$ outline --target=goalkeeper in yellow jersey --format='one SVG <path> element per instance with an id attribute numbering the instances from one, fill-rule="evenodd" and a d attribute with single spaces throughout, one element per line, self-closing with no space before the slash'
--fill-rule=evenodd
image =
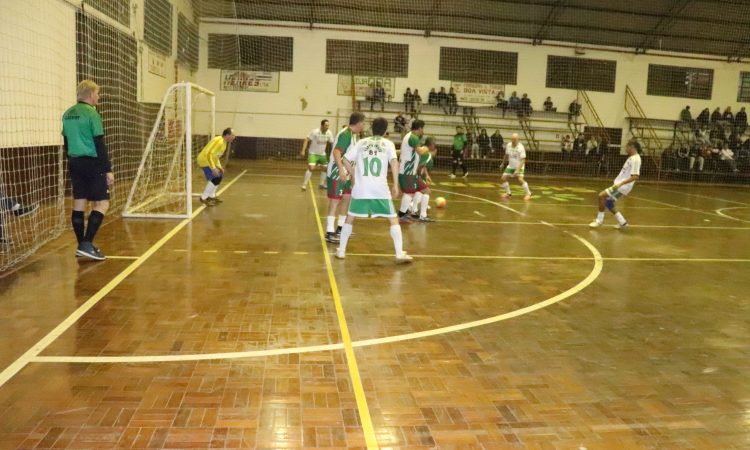
<path id="1" fill-rule="evenodd" d="M 206 187 L 200 197 L 200 201 L 207 206 L 214 206 L 222 201 L 216 197 L 216 192 L 223 177 L 224 171 L 221 165 L 220 159 L 226 150 L 228 146 L 235 138 L 232 128 L 226 128 L 221 135 L 214 138 L 201 150 L 197 157 L 197 163 L 201 168 L 205 176 L 208 181 Z"/>

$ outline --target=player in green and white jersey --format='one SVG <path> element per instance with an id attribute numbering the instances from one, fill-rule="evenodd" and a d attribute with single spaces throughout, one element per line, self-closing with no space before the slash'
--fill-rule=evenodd
<path id="1" fill-rule="evenodd" d="M 326 156 L 326 148 L 328 144 L 334 144 L 333 136 L 329 128 L 329 121 L 325 119 L 320 122 L 320 127 L 311 131 L 309 135 L 305 138 L 300 155 L 304 157 L 306 150 L 308 153 L 308 168 L 305 173 L 303 183 L 301 187 L 304 192 L 313 172 L 317 169 L 321 171 L 320 178 L 320 188 L 325 189 L 326 185 L 328 159 Z"/>
<path id="2" fill-rule="evenodd" d="M 430 175 L 437 152 L 436 142 L 434 137 L 426 137 L 424 144 L 428 151 L 419 156 L 419 160 L 417 172 L 418 180 L 418 186 L 410 210 L 412 212 L 411 217 L 423 222 L 433 222 L 434 219 L 427 217 L 427 211 L 429 204 L 431 179 Z"/>
<path id="3" fill-rule="evenodd" d="M 398 214 L 400 220 L 407 223 L 410 221 L 408 213 L 414 194 L 418 191 L 418 180 L 417 173 L 419 156 L 420 156 L 428 151 L 426 147 L 422 146 L 422 138 L 424 131 L 424 121 L 415 119 L 412 123 L 410 132 L 406 134 L 402 142 L 400 151 L 399 180 L 399 186 L 403 194 Z"/>
<path id="4" fill-rule="evenodd" d="M 338 243 L 341 230 L 345 220 L 351 196 L 351 176 L 341 163 L 341 158 L 356 142 L 356 136 L 363 131 L 365 116 L 361 112 L 355 112 L 350 115 L 349 124 L 337 134 L 327 169 L 327 192 L 329 201 L 325 239 L 330 243 Z M 339 210 L 338 231 L 335 227 L 336 214 Z"/>
<path id="5" fill-rule="evenodd" d="M 505 193 L 501 196 L 506 199 L 512 196 L 508 180 L 509 177 L 517 177 L 525 193 L 524 200 L 530 200 L 532 195 L 527 182 L 524 180 L 526 157 L 526 153 L 523 144 L 519 142 L 519 134 L 513 133 L 511 137 L 511 142 L 507 144 L 505 153 L 503 163 L 508 162 L 501 177 L 501 183 Z"/>
<path id="6" fill-rule="evenodd" d="M 626 147 L 626 152 L 628 157 L 612 186 L 599 193 L 598 198 L 598 213 L 596 219 L 590 223 L 590 227 L 595 228 L 602 226 L 606 207 L 615 217 L 618 222 L 616 228 L 623 229 L 627 227 L 628 223 L 621 213 L 617 211 L 615 205 L 617 201 L 631 192 L 640 175 L 641 163 L 640 153 L 641 149 L 640 143 L 636 141 L 630 141 Z"/>
<path id="7" fill-rule="evenodd" d="M 348 150 L 341 161 L 347 171 L 354 174 L 356 180 L 352 192 L 352 197 L 348 212 L 347 218 L 342 230 L 340 243 L 335 256 L 340 259 L 345 259 L 347 243 L 352 233 L 353 224 L 356 217 L 383 217 L 388 219 L 390 226 L 390 234 L 394 245 L 397 262 L 410 262 L 413 258 L 403 251 L 403 241 L 402 234 L 392 199 L 400 194 L 398 184 L 398 165 L 395 147 L 391 141 L 383 137 L 388 127 L 388 121 L 383 118 L 376 118 L 372 125 L 373 136 L 362 140 Z M 387 181 L 388 168 L 392 174 L 394 184 L 390 190 Z"/>

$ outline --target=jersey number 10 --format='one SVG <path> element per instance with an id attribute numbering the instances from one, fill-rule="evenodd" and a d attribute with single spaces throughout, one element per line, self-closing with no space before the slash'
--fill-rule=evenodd
<path id="1" fill-rule="evenodd" d="M 382 169 L 382 163 L 380 159 L 376 158 L 371 159 L 369 158 L 364 158 L 363 162 L 364 176 L 369 176 L 371 175 L 375 177 L 379 177 L 381 173 Z"/>

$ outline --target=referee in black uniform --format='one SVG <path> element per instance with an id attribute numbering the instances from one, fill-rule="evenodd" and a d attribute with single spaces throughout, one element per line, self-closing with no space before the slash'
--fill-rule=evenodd
<path id="1" fill-rule="evenodd" d="M 65 151 L 69 162 L 69 170 L 74 198 L 72 216 L 72 224 L 78 243 L 76 255 L 96 260 L 107 259 L 93 243 L 96 234 L 109 207 L 109 189 L 115 181 L 106 147 L 102 120 L 95 107 L 99 99 L 99 87 L 92 80 L 83 80 L 77 87 L 77 103 L 66 111 L 63 116 L 63 131 Z M 84 213 L 88 202 L 93 202 L 93 208 L 88 218 L 88 224 L 85 228 Z"/>

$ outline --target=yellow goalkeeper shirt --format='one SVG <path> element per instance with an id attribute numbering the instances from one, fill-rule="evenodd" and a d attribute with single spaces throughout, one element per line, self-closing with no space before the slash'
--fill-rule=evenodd
<path id="1" fill-rule="evenodd" d="M 211 169 L 218 168 L 222 168 L 219 158 L 226 152 L 227 144 L 222 136 L 215 136 L 201 151 L 197 157 L 197 164 L 201 167 L 210 167 Z"/>

